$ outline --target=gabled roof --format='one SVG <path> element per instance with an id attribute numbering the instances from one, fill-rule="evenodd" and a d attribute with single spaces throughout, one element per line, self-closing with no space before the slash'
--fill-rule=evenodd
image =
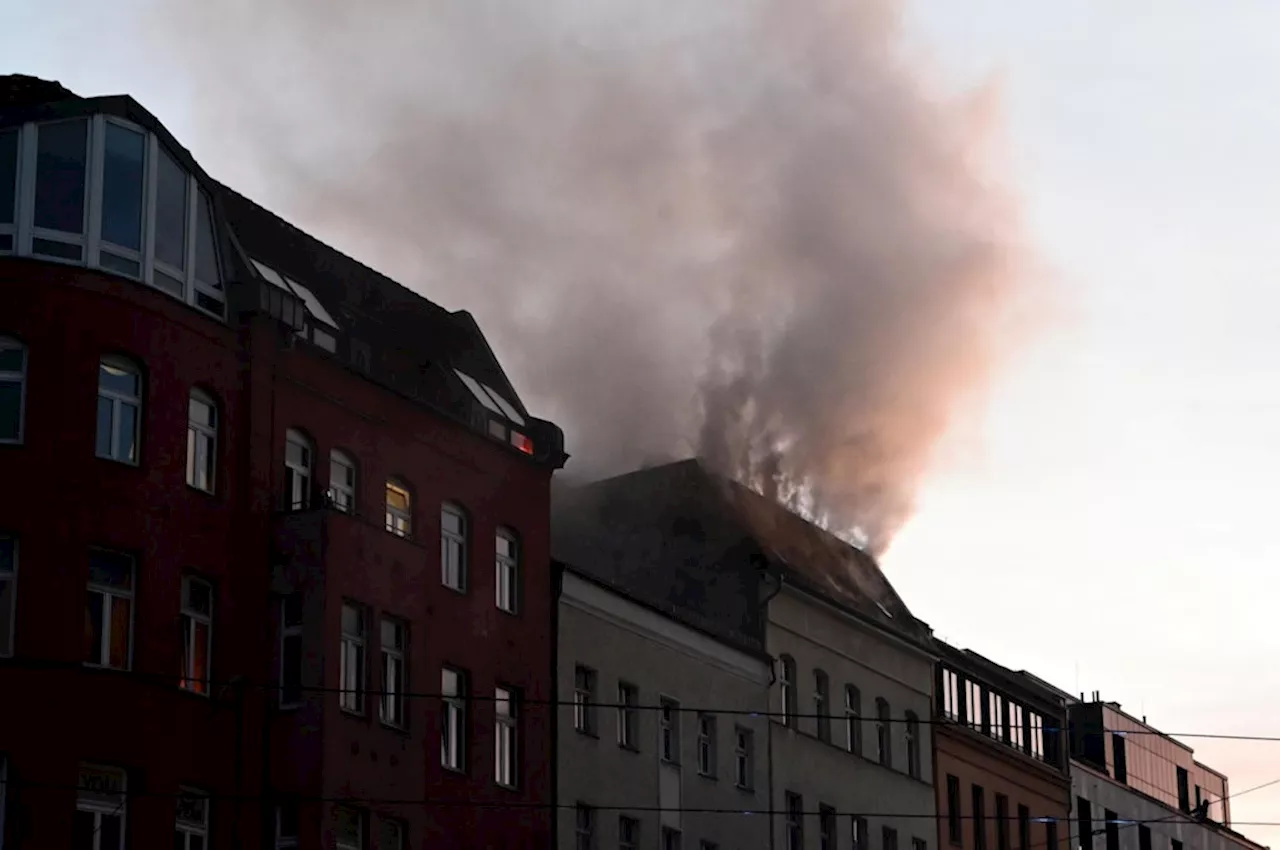
<path id="1" fill-rule="evenodd" d="M 742 485 L 715 474 L 696 459 L 645 469 L 553 495 L 552 546 L 556 558 L 671 605 L 692 609 L 702 619 L 761 641 L 764 629 L 756 614 L 773 574 L 870 622 L 917 643 L 929 641 L 929 628 L 913 616 L 871 556 Z"/>

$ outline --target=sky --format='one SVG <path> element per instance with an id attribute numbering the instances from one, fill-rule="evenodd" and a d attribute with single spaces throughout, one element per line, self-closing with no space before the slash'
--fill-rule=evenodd
<path id="1" fill-rule="evenodd" d="M 1032 242 L 1062 308 L 998 375 L 975 415 L 956 424 L 921 492 L 919 509 L 883 558 L 886 572 L 908 604 L 942 638 L 1077 693 L 1097 691 L 1166 732 L 1279 735 L 1280 676 L 1271 674 L 1280 639 L 1273 626 L 1280 545 L 1271 535 L 1272 482 L 1280 480 L 1280 336 L 1271 331 L 1280 302 L 1271 285 L 1280 264 L 1280 243 L 1266 238 L 1280 211 L 1273 164 L 1280 147 L 1280 55 L 1273 46 L 1280 6 L 1270 1 L 1082 0 L 1069 4 L 1030 0 L 912 0 L 908 14 L 909 35 L 959 89 L 995 79 L 1003 103 L 1008 180 L 1020 197 Z M 54 78 L 82 94 L 130 93 L 161 119 L 208 170 L 255 197 L 253 181 L 194 134 L 200 98 L 170 66 L 181 59 L 120 8 L 81 0 L 48 0 L 39 4 L 0 3 L 0 71 Z M 1235 793 L 1280 777 L 1280 744 L 1186 738 L 1201 760 L 1228 774 Z M 1280 847 L 1280 829 L 1245 822 L 1280 821 L 1279 785 L 1232 800 L 1233 818 L 1250 837 Z"/>

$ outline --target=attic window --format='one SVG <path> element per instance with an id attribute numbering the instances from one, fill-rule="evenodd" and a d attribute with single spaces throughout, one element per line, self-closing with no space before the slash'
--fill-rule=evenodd
<path id="1" fill-rule="evenodd" d="M 522 416 L 509 401 L 486 384 L 482 384 L 464 372 L 455 369 L 454 371 L 480 403 L 489 410 L 503 416 L 515 424 L 523 426 L 525 422 Z"/>
<path id="2" fill-rule="evenodd" d="M 263 262 L 251 257 L 251 262 L 261 277 L 270 284 L 296 298 L 302 305 L 305 311 L 307 320 L 303 321 L 297 332 L 298 336 L 310 340 L 319 347 L 330 352 L 336 352 L 336 337 L 331 331 L 339 331 L 339 326 L 315 295 L 307 287 L 283 275 Z M 319 325 L 327 326 L 323 330 Z"/>

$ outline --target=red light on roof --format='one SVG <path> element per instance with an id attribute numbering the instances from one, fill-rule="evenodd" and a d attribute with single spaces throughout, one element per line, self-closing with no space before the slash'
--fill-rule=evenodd
<path id="1" fill-rule="evenodd" d="M 531 439 L 525 435 L 512 429 L 510 433 L 510 443 L 522 452 L 528 454 L 533 454 L 533 444 Z"/>

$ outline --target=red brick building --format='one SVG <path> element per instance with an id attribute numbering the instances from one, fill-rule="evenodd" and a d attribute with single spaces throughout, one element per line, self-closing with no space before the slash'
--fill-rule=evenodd
<path id="1" fill-rule="evenodd" d="M 1027 673 L 1011 671 L 969 650 L 960 650 L 935 640 L 938 655 L 936 713 L 934 729 L 935 785 L 938 796 L 938 847 L 971 850 L 1065 850 L 1072 848 L 1070 831 L 1071 791 L 1067 728 L 1065 703 L 1056 690 Z"/>
<path id="2" fill-rule="evenodd" d="M 538 701 L 553 698 L 553 606 L 548 549 L 549 479 L 565 458 L 561 430 L 528 414 L 470 314 L 443 309 L 319 242 L 208 177 L 152 115 L 128 97 L 78 98 L 54 83 L 0 77 L 0 481 L 0 750 L 0 845 L 116 849 L 122 847 L 548 847 L 551 841 L 553 715 Z"/>

